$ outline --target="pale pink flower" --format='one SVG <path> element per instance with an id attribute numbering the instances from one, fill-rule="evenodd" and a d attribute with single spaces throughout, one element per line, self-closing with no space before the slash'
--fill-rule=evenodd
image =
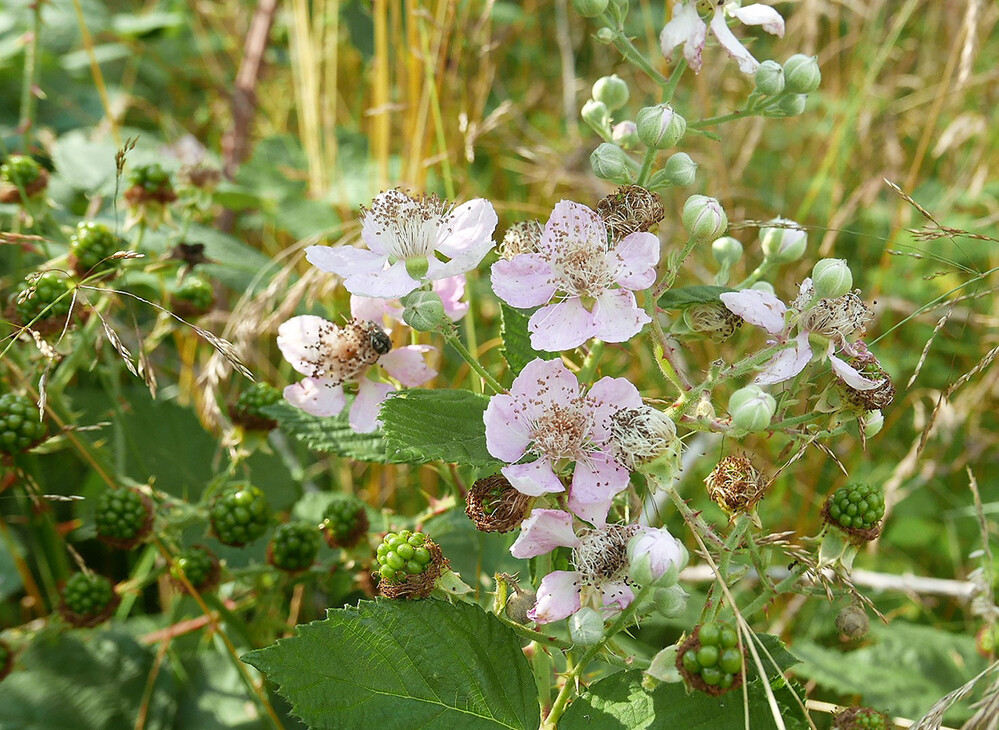
<path id="1" fill-rule="evenodd" d="M 350 304 L 351 314 L 354 318 L 368 320 L 389 325 L 393 323 L 403 323 L 403 314 L 404 308 L 398 300 L 351 295 Z M 469 308 L 468 302 L 462 301 L 466 286 L 465 275 L 457 275 L 453 277 L 432 281 L 432 289 L 440 297 L 446 314 L 453 322 L 461 319 L 467 312 Z"/>
<path id="2" fill-rule="evenodd" d="M 722 0 L 711 0 L 710 4 L 713 8 L 710 29 L 726 52 L 736 59 L 742 72 L 748 74 L 755 73 L 760 64 L 741 43 L 728 27 L 726 15 L 732 16 L 745 25 L 759 25 L 768 33 L 783 37 L 785 28 L 783 19 L 777 11 L 768 6 L 756 3 L 742 8 L 738 2 L 726 2 Z M 695 0 L 685 0 L 675 3 L 671 19 L 662 30 L 660 37 L 661 50 L 666 58 L 670 60 L 676 47 L 683 44 L 685 57 L 689 66 L 697 73 L 702 67 L 702 53 L 706 42 L 707 28 L 698 11 L 699 3 Z"/>
<path id="3" fill-rule="evenodd" d="M 317 316 L 305 315 L 293 317 L 279 326 L 277 344 L 284 357 L 296 371 L 306 376 L 303 380 L 284 389 L 285 399 L 310 414 L 323 417 L 340 414 L 347 402 L 342 383 L 357 382 L 357 394 L 350 409 L 348 422 L 356 432 L 372 432 L 378 428 L 378 411 L 381 403 L 397 386 L 370 377 L 375 366 L 380 366 L 393 378 L 407 388 L 424 384 L 437 374 L 426 364 L 424 354 L 435 349 L 429 346 L 413 345 L 393 349 L 389 336 L 376 322 L 355 318 L 341 326 Z"/>
<path id="4" fill-rule="evenodd" d="M 688 558 L 686 550 L 678 539 L 672 536 L 666 528 L 641 527 L 631 539 L 628 546 L 628 557 L 631 564 L 648 562 L 647 567 L 651 581 L 657 581 L 673 569 L 677 574 L 686 563 Z"/>
<path id="5" fill-rule="evenodd" d="M 363 296 L 393 299 L 405 296 L 426 282 L 448 278 L 469 271 L 477 266 L 494 245 L 492 238 L 498 219 L 490 202 L 477 198 L 454 208 L 433 195 L 413 198 L 396 189 L 379 194 L 363 215 L 361 238 L 368 248 L 311 246 L 306 249 L 306 259 L 321 270 L 344 277 L 344 286 L 352 293 Z"/>
<path id="6" fill-rule="evenodd" d="M 500 470 L 517 490 L 531 496 L 566 491 L 558 474 L 569 461 L 574 463 L 568 506 L 575 514 L 594 524 L 603 525 L 613 497 L 628 486 L 630 473 L 610 455 L 612 416 L 621 408 L 636 408 L 642 404 L 636 387 L 625 379 L 603 377 L 584 394 L 575 375 L 559 360 L 548 361 L 539 359 L 528 364 L 514 381 L 509 393 L 492 396 L 484 415 L 486 443 L 489 454 L 509 464 Z M 523 462 L 524 457 L 536 457 L 533 461 Z"/>
<path id="7" fill-rule="evenodd" d="M 546 225 L 536 252 L 524 253 L 493 263 L 491 279 L 494 292 L 509 305 L 519 308 L 542 307 L 531 316 L 528 324 L 532 347 L 545 351 L 557 351 L 574 348 L 595 337 L 607 342 L 624 342 L 638 333 L 651 319 L 637 304 L 634 292 L 643 290 L 654 284 L 660 253 L 659 239 L 649 232 L 633 232 L 611 248 L 606 225 L 599 215 L 584 205 L 564 200 L 556 205 Z"/>

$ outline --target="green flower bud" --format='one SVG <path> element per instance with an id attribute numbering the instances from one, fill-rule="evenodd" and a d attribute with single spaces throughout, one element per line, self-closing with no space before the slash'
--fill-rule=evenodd
<path id="1" fill-rule="evenodd" d="M 816 57 L 799 54 L 795 54 L 785 62 L 783 69 L 785 78 L 785 91 L 790 94 L 807 94 L 816 90 L 821 82 L 821 74 Z"/>
<path id="2" fill-rule="evenodd" d="M 635 122 L 627 120 L 618 123 L 613 126 L 611 130 L 611 136 L 614 143 L 625 149 L 630 149 L 635 147 L 639 143 L 639 139 Z"/>
<path id="3" fill-rule="evenodd" d="M 628 101 L 630 95 L 628 85 L 623 79 L 615 75 L 602 77 L 595 82 L 592 88 L 592 98 L 603 103 L 612 111 L 622 108 Z"/>
<path id="4" fill-rule="evenodd" d="M 596 40 L 600 43 L 606 45 L 612 44 L 616 38 L 616 33 L 610 27 L 604 27 L 599 29 L 595 35 Z M 607 5 L 606 1 L 603 5 Z"/>
<path id="5" fill-rule="evenodd" d="M 573 0 L 573 6 L 576 13 L 585 18 L 592 18 L 601 15 L 607 8 L 609 4 L 609 0 Z"/>
<path id="6" fill-rule="evenodd" d="M 406 324 L 416 331 L 437 331 L 448 325 L 450 321 L 439 295 L 434 291 L 417 290 L 405 296 L 401 301 L 404 306 L 403 319 Z"/>
<path id="7" fill-rule="evenodd" d="M 812 279 L 815 290 L 815 297 L 820 298 L 836 298 L 846 294 L 852 290 L 853 280 L 852 274 L 845 259 L 822 259 L 815 264 L 812 271 Z"/>
<path id="8" fill-rule="evenodd" d="M 568 625 L 570 640 L 581 646 L 591 646 L 597 643 L 602 638 L 604 631 L 604 621 L 597 611 L 589 607 L 584 607 L 568 618 Z"/>
<path id="9" fill-rule="evenodd" d="M 639 137 L 644 144 L 653 149 L 665 149 L 675 146 L 685 133 L 686 129 L 686 122 L 683 117 L 676 113 L 669 104 L 661 104 L 655 106 L 645 107 L 639 111 L 636 120 Z"/>
<path id="10" fill-rule="evenodd" d="M 768 96 L 775 96 L 781 93 L 785 87 L 785 80 L 784 69 L 775 61 L 771 60 L 767 60 L 761 63 L 755 74 L 755 78 L 756 90 L 761 94 Z"/>
<path id="11" fill-rule="evenodd" d="M 581 110 L 581 117 L 590 127 L 599 133 L 609 133 L 610 112 L 608 108 L 603 102 L 591 99 L 584 104 Z"/>
<path id="12" fill-rule="evenodd" d="M 739 389 L 729 398 L 728 409 L 733 424 L 736 428 L 749 432 L 759 431 L 768 427 L 776 410 L 776 401 L 773 396 L 762 390 L 759 386 L 752 385 Z"/>
<path id="13" fill-rule="evenodd" d="M 602 143 L 591 153 L 590 160 L 591 166 L 597 177 L 621 184 L 626 184 L 633 182 L 631 161 L 623 150 L 618 146 L 608 143 Z"/>
<path id="14" fill-rule="evenodd" d="M 677 584 L 664 588 L 657 588 L 654 592 L 654 596 L 656 611 L 665 618 L 676 618 L 680 616 L 685 612 L 688 598 L 687 592 Z"/>
<path id="15" fill-rule="evenodd" d="M 753 290 L 762 291 L 772 294 L 776 294 L 775 288 L 769 282 L 763 281 L 758 281 L 753 284 L 750 288 Z"/>
<path id="16" fill-rule="evenodd" d="M 882 429 L 884 425 L 884 419 L 882 411 L 878 410 L 873 410 L 867 412 L 859 419 L 864 436 L 868 438 L 877 435 Z"/>
<path id="17" fill-rule="evenodd" d="M 779 118 L 790 117 L 799 115 L 803 113 L 806 107 L 807 95 L 784 95 L 778 101 L 776 107 L 764 113 L 764 116 Z"/>
<path id="18" fill-rule="evenodd" d="M 420 280 L 426 275 L 429 269 L 429 263 L 426 257 L 420 256 L 419 257 L 411 258 L 405 260 L 405 267 L 407 272 L 413 279 Z"/>
<path id="19" fill-rule="evenodd" d="M 664 183 L 671 186 L 680 187 L 685 187 L 690 185 L 694 182 L 698 166 L 687 153 L 676 153 L 669 157 L 663 169 L 660 174 Z"/>
<path id="20" fill-rule="evenodd" d="M 721 266 L 725 268 L 729 268 L 741 259 L 743 252 L 743 246 L 738 240 L 732 237 L 727 236 L 716 239 L 712 244 L 712 254 L 716 262 Z"/>
<path id="21" fill-rule="evenodd" d="M 727 229 L 728 221 L 724 210 L 717 199 L 701 195 L 693 195 L 685 202 L 682 213 L 682 221 L 685 228 L 693 239 L 704 241 L 712 240 L 721 236 Z"/>
<path id="22" fill-rule="evenodd" d="M 804 230 L 800 230 L 795 222 L 788 219 L 778 218 L 770 222 L 777 225 L 760 228 L 760 237 L 763 251 L 766 258 L 772 263 L 789 263 L 798 260 L 804 255 L 807 243 L 807 234 Z"/>

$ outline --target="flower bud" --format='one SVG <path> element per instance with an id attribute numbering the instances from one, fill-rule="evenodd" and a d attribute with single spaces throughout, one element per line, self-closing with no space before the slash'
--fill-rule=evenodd
<path id="1" fill-rule="evenodd" d="M 665 184 L 677 187 L 685 187 L 690 185 L 694 182 L 698 166 L 687 153 L 679 152 L 669 157 L 659 175 Z"/>
<path id="2" fill-rule="evenodd" d="M 812 270 L 812 278 L 816 296 L 820 298 L 832 298 L 845 295 L 852 290 L 853 280 L 852 274 L 845 259 L 822 259 L 815 264 Z"/>
<path id="3" fill-rule="evenodd" d="M 759 291 L 763 291 L 773 295 L 777 294 L 776 293 L 775 288 L 769 282 L 763 281 L 758 281 L 753 284 L 750 289 Z"/>
<path id="4" fill-rule="evenodd" d="M 859 419 L 865 438 L 869 438 L 878 434 L 882 429 L 884 425 L 884 417 L 881 410 L 870 410 Z"/>
<path id="5" fill-rule="evenodd" d="M 839 633 L 850 639 L 856 639 L 861 638 L 867 634 L 870 626 L 870 621 L 864 609 L 860 606 L 856 604 L 852 604 L 843 608 L 838 614 L 835 620 L 835 624 Z"/>
<path id="6" fill-rule="evenodd" d="M 404 297 L 401 301 L 404 306 L 403 319 L 406 324 L 416 331 L 436 331 L 443 327 L 448 325 L 451 321 L 438 294 L 432 291 L 417 290 Z"/>
<path id="7" fill-rule="evenodd" d="M 692 238 L 703 241 L 712 240 L 721 236 L 727 228 L 728 222 L 725 212 L 720 203 L 717 199 L 701 195 L 693 195 L 685 202 L 682 213 L 682 223 Z"/>
<path id="8" fill-rule="evenodd" d="M 716 262 L 722 267 L 727 269 L 739 261 L 743 254 L 743 245 L 736 239 L 730 236 L 726 236 L 716 239 L 712 244 L 712 254 Z"/>
<path id="9" fill-rule="evenodd" d="M 639 139 L 637 131 L 637 126 L 634 121 L 627 120 L 618 123 L 613 126 L 611 130 L 611 136 L 614 143 L 626 149 L 630 149 L 634 147 L 639 143 Z"/>
<path id="10" fill-rule="evenodd" d="M 591 166 L 597 177 L 621 184 L 632 183 L 632 174 L 631 161 L 620 147 L 607 143 L 602 143 L 591 153 L 590 160 Z"/>
<path id="11" fill-rule="evenodd" d="M 676 113 L 669 104 L 661 104 L 656 106 L 646 107 L 639 111 L 636 120 L 639 137 L 644 144 L 653 149 L 665 149 L 675 146 L 685 133 L 686 129 L 686 122 L 683 117 Z"/>
<path id="12" fill-rule="evenodd" d="M 609 0 L 573 0 L 573 6 L 576 13 L 585 18 L 592 18 L 601 15 L 607 8 L 609 4 Z"/>
<path id="13" fill-rule="evenodd" d="M 778 118 L 790 117 L 799 115 L 803 113 L 806 107 L 807 99 L 807 95 L 783 95 L 777 102 L 776 107 L 763 114 L 767 116 Z"/>
<path id="14" fill-rule="evenodd" d="M 601 101 L 590 99 L 583 106 L 581 110 L 581 118 L 593 129 L 599 133 L 609 131 L 610 112 L 607 106 Z"/>
<path id="15" fill-rule="evenodd" d="M 775 61 L 771 60 L 767 60 L 761 63 L 755 74 L 755 78 L 756 90 L 761 94 L 768 96 L 775 96 L 779 94 L 784 90 L 785 84 L 785 80 L 784 69 Z"/>
<path id="16" fill-rule="evenodd" d="M 786 61 L 783 68 L 785 80 L 785 91 L 790 94 L 798 95 L 811 93 L 817 89 L 821 82 L 821 74 L 816 57 L 799 54 L 795 54 Z"/>
<path id="17" fill-rule="evenodd" d="M 776 399 L 758 386 L 750 385 L 736 391 L 729 399 L 728 408 L 733 424 L 736 428 L 750 432 L 761 431 L 769 426 L 776 409 Z"/>
<path id="18" fill-rule="evenodd" d="M 609 45 L 613 43 L 616 38 L 616 33 L 610 27 L 602 27 L 596 32 L 595 37 L 598 42 L 605 45 Z M 608 4 L 607 2 L 603 2 L 604 6 Z"/>
<path id="19" fill-rule="evenodd" d="M 687 552 L 680 542 L 664 528 L 644 528 L 629 540 L 627 550 L 629 561 L 629 576 L 636 584 L 644 586 L 653 583 L 666 587 L 675 583 L 682 565 L 687 559 Z"/>
<path id="20" fill-rule="evenodd" d="M 614 75 L 602 77 L 595 82 L 592 88 L 592 98 L 605 104 L 609 110 L 613 111 L 622 108 L 627 102 L 629 98 L 629 89 L 627 83 L 615 74 Z"/>
<path id="21" fill-rule="evenodd" d="M 599 641 L 603 637 L 604 629 L 604 621 L 597 611 L 589 607 L 584 607 L 568 618 L 568 628 L 571 641 L 582 646 L 591 646 Z"/>
<path id="22" fill-rule="evenodd" d="M 537 601 L 537 595 L 535 591 L 529 590 L 516 589 L 514 595 L 509 598 L 505 607 L 505 612 L 508 618 L 519 624 L 528 624 L 531 620 L 527 614 L 535 605 Z"/>
<path id="23" fill-rule="evenodd" d="M 799 228 L 797 223 L 788 219 L 778 218 L 771 221 L 772 226 L 760 228 L 760 237 L 763 251 L 766 258 L 772 263 L 788 263 L 798 260 L 804 255 L 807 242 L 807 233 Z"/>
<path id="24" fill-rule="evenodd" d="M 666 618 L 677 618 L 685 612 L 688 598 L 687 592 L 677 584 L 664 588 L 659 588 L 655 590 L 654 595 L 655 604 L 657 613 Z"/>

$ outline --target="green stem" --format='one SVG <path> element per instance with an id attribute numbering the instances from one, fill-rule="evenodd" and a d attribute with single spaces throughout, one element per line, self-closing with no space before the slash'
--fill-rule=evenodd
<path id="1" fill-rule="evenodd" d="M 751 287 L 755 283 L 762 278 L 762 277 L 773 265 L 771 261 L 765 258 L 761 264 L 743 280 L 734 286 L 735 289 L 743 289 Z"/>
<path id="2" fill-rule="evenodd" d="M 585 359 L 578 376 L 578 380 L 583 383 L 588 383 L 592 381 L 595 375 L 598 363 L 604 349 L 605 344 L 604 341 L 597 339 L 593 343 Z"/>
<path id="3" fill-rule="evenodd" d="M 788 591 L 800 578 L 803 573 L 807 571 L 807 566 L 800 564 L 792 570 L 790 574 L 773 587 L 773 592 L 765 591 L 747 606 L 740 611 L 745 617 L 750 617 L 763 608 L 775 597 L 780 594 Z"/>
<path id="4" fill-rule="evenodd" d="M 662 103 L 667 103 L 671 102 L 682 76 L 688 66 L 685 58 L 681 58 L 677 63 L 672 72 L 667 83 L 663 90 L 663 94 Z"/>
<path id="5" fill-rule="evenodd" d="M 620 22 L 614 19 L 609 13 L 605 12 L 601 17 L 605 25 L 615 31 L 614 45 L 625 58 L 644 72 L 660 86 L 664 89 L 669 88 L 671 80 L 655 69 L 622 31 Z"/>
<path id="6" fill-rule="evenodd" d="M 23 138 L 24 154 L 30 154 L 31 142 L 31 131 L 33 127 L 37 96 L 34 91 L 37 82 L 39 37 L 41 32 L 41 10 L 42 0 L 34 0 L 32 7 L 32 26 L 24 64 L 20 105 L 20 116 L 19 127 Z"/>
<path id="7" fill-rule="evenodd" d="M 448 343 L 457 350 L 461 356 L 480 377 L 484 383 L 488 384 L 496 393 L 501 393 L 505 392 L 503 386 L 498 383 L 469 351 L 465 347 L 458 336 L 452 328 L 450 331 L 444 331 L 443 335 Z"/>
<path id="8" fill-rule="evenodd" d="M 646 187 L 658 149 L 650 148 L 645 153 L 642 165 L 636 183 L 639 186 Z"/>

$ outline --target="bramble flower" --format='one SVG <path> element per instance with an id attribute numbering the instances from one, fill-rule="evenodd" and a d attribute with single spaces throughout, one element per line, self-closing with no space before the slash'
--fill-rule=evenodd
<path id="1" fill-rule="evenodd" d="M 377 417 L 380 404 L 395 388 L 393 384 L 371 379 L 370 370 L 377 365 L 382 366 L 389 375 L 406 387 L 415 387 L 425 383 L 437 374 L 425 363 L 424 354 L 435 349 L 424 345 L 412 345 L 393 349 L 389 335 L 374 321 L 355 318 L 341 326 L 317 316 L 305 315 L 292 318 L 279 326 L 277 344 L 284 357 L 296 371 L 306 376 L 303 380 L 284 389 L 285 400 L 312 415 L 324 417 L 339 414 L 346 405 L 343 382 L 357 382 L 357 394 L 349 413 L 349 424 L 354 431 L 365 433 L 374 431 L 378 425 Z"/>
<path id="2" fill-rule="evenodd" d="M 501 260 L 492 265 L 492 285 L 495 293 L 509 305 L 520 308 L 541 307 L 528 321 L 532 347 L 538 350 L 557 351 L 574 348 L 595 337 L 608 342 L 624 342 L 638 333 L 651 319 L 637 304 L 634 293 L 654 284 L 660 252 L 658 237 L 646 232 L 635 232 L 626 236 L 613 247 L 609 247 L 607 225 L 597 213 L 584 205 L 564 200 L 556 205 L 546 225 L 536 252 L 518 254 L 509 260 Z"/>
<path id="3" fill-rule="evenodd" d="M 759 25 L 768 33 L 783 37 L 785 28 L 783 19 L 777 11 L 768 6 L 756 3 L 741 8 L 740 2 L 728 2 L 724 0 L 685 0 L 674 4 L 672 17 L 660 33 L 660 46 L 665 57 L 670 60 L 674 50 L 678 45 L 684 44 L 684 55 L 690 67 L 698 73 L 702 66 L 702 54 L 706 41 L 707 27 L 698 10 L 700 5 L 713 8 L 710 29 L 726 52 L 736 59 L 742 72 L 748 74 L 755 73 L 760 64 L 740 42 L 728 27 L 726 15 L 732 16 L 745 25 Z"/>
<path id="4" fill-rule="evenodd" d="M 354 318 L 368 320 L 388 325 L 393 321 L 402 324 L 404 307 L 396 300 L 352 295 L 350 302 L 351 314 Z M 462 301 L 467 283 L 464 275 L 457 275 L 453 277 L 432 281 L 432 289 L 441 299 L 445 312 L 452 321 L 457 321 L 465 315 L 469 308 L 468 301 Z"/>
<path id="5" fill-rule="evenodd" d="M 363 213 L 361 237 L 367 248 L 344 246 L 311 246 L 306 249 L 306 258 L 319 269 L 344 277 L 344 285 L 351 293 L 363 296 L 392 299 L 404 296 L 428 281 L 434 281 L 462 274 L 476 267 L 493 246 L 492 235 L 498 221 L 491 203 L 481 198 L 453 207 L 432 194 L 413 198 L 396 188 L 379 194 Z"/>
<path id="6" fill-rule="evenodd" d="M 575 375 L 559 360 L 546 361 L 539 359 L 528 364 L 514 381 L 508 394 L 493 395 L 484 415 L 488 453 L 508 464 L 501 471 L 519 492 L 532 496 L 566 491 L 557 473 L 569 462 L 575 462 L 567 505 L 576 515 L 596 525 L 604 525 L 612 498 L 629 484 L 629 472 L 612 457 L 610 445 L 612 416 L 622 408 L 638 408 L 643 404 L 636 387 L 625 379 L 604 377 L 583 394 Z M 525 456 L 537 457 L 532 461 L 522 463 Z"/>

